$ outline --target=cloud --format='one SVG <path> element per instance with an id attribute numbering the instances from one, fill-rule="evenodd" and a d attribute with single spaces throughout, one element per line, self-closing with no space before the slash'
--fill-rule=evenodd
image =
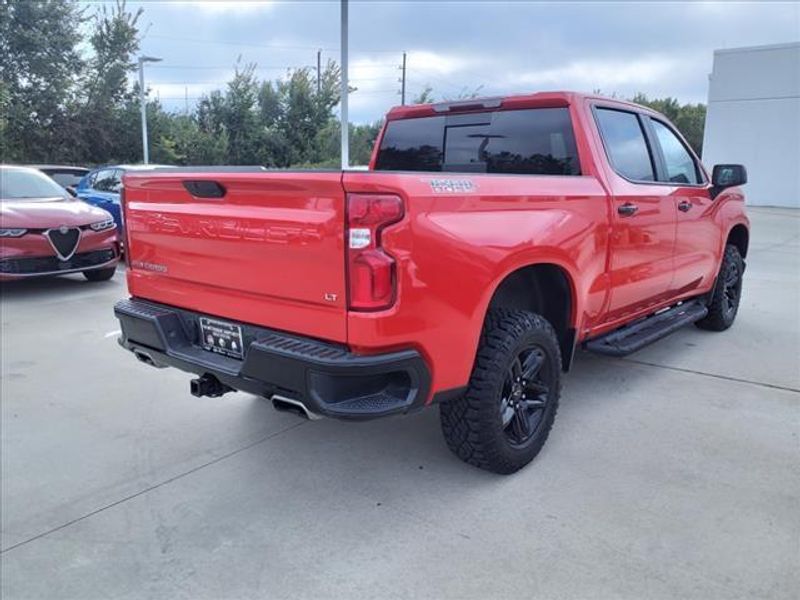
<path id="1" fill-rule="evenodd" d="M 443 75 L 452 74 L 467 69 L 481 66 L 484 61 L 480 61 L 468 55 L 419 50 L 408 52 L 408 64 L 412 66 L 418 72 Z"/>
<path id="2" fill-rule="evenodd" d="M 191 5 L 186 8 L 194 8 L 204 12 L 216 14 L 260 12 L 269 11 L 275 7 L 275 2 L 270 0 L 194 0 L 177 3 Z"/>
<path id="3" fill-rule="evenodd" d="M 350 2 L 350 77 L 358 90 L 350 96 L 351 119 L 359 123 L 377 119 L 399 101 L 399 67 L 404 51 L 408 55 L 407 94 L 412 99 L 427 85 L 432 85 L 435 97 L 453 97 L 480 87 L 482 95 L 521 93 L 546 89 L 598 90 L 630 97 L 640 91 L 652 97 L 671 96 L 687 102 L 705 101 L 714 49 L 775 43 L 797 40 L 800 3 L 754 2 L 613 2 L 591 3 L 507 2 Z M 257 62 L 259 78 L 278 78 L 289 68 L 315 64 L 317 48 L 323 49 L 323 61 L 339 59 L 339 2 L 130 2 L 145 9 L 144 21 L 152 25 L 141 52 L 165 58 L 159 68 L 148 69 L 148 83 L 165 98 L 178 97 L 173 107 L 183 111 L 183 82 L 189 83 L 190 95 L 225 86 L 221 81 L 230 70 L 212 67 Z M 159 87 L 159 82 L 178 85 L 171 88 Z"/>
<path id="4" fill-rule="evenodd" d="M 563 86 L 585 90 L 604 88 L 609 89 L 634 85 L 648 85 L 673 75 L 679 64 L 678 60 L 668 56 L 655 55 L 631 60 L 627 59 L 596 60 L 590 59 L 575 61 L 554 68 L 516 74 L 504 83 L 513 81 L 532 86 Z"/>

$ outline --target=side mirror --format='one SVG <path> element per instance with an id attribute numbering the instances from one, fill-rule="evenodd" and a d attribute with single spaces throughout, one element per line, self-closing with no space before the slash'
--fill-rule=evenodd
<path id="1" fill-rule="evenodd" d="M 68 186 L 64 189 L 73 197 L 77 197 L 77 193 L 76 189 L 72 186 Z"/>
<path id="2" fill-rule="evenodd" d="M 711 192 L 712 198 L 717 196 L 723 189 L 742 185 L 747 183 L 747 173 L 744 165 L 738 164 L 721 164 L 713 166 L 712 177 L 712 185 Z"/>

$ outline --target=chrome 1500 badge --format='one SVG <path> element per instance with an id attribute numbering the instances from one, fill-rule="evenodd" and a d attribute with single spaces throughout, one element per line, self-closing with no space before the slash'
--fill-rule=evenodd
<path id="1" fill-rule="evenodd" d="M 470 193 L 475 191 L 475 185 L 472 180 L 466 179 L 461 179 L 437 178 L 429 180 L 430 187 L 434 193 Z"/>
<path id="2" fill-rule="evenodd" d="M 155 272 L 160 273 L 167 273 L 168 269 L 165 265 L 154 263 L 138 260 L 131 260 L 131 266 L 138 269 L 146 270 Z"/>

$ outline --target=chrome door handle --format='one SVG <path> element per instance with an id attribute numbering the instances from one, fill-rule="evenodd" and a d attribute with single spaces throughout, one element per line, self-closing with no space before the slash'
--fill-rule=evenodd
<path id="1" fill-rule="evenodd" d="M 679 203 L 677 207 L 680 211 L 684 212 L 688 212 L 692 207 L 692 203 L 688 201 L 684 200 Z"/>
<path id="2" fill-rule="evenodd" d="M 638 211 L 638 206 L 632 203 L 627 202 L 627 203 L 620 205 L 617 210 L 620 215 L 625 216 L 630 216 L 634 214 Z"/>

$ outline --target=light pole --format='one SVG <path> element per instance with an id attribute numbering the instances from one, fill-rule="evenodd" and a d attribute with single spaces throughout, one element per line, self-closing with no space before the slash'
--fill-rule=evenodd
<path id="1" fill-rule="evenodd" d="M 146 97 L 144 83 L 144 63 L 149 62 L 159 62 L 163 59 L 149 56 L 140 56 L 138 59 L 139 81 L 140 93 L 141 117 L 143 152 L 143 163 L 148 165 L 149 161 L 148 140 L 146 114 Z"/>
<path id="2" fill-rule="evenodd" d="M 341 26 L 341 66 L 341 168 L 344 170 L 349 167 L 349 133 L 348 100 L 349 85 L 348 76 L 348 0 L 341 0 L 340 6 Z"/>

